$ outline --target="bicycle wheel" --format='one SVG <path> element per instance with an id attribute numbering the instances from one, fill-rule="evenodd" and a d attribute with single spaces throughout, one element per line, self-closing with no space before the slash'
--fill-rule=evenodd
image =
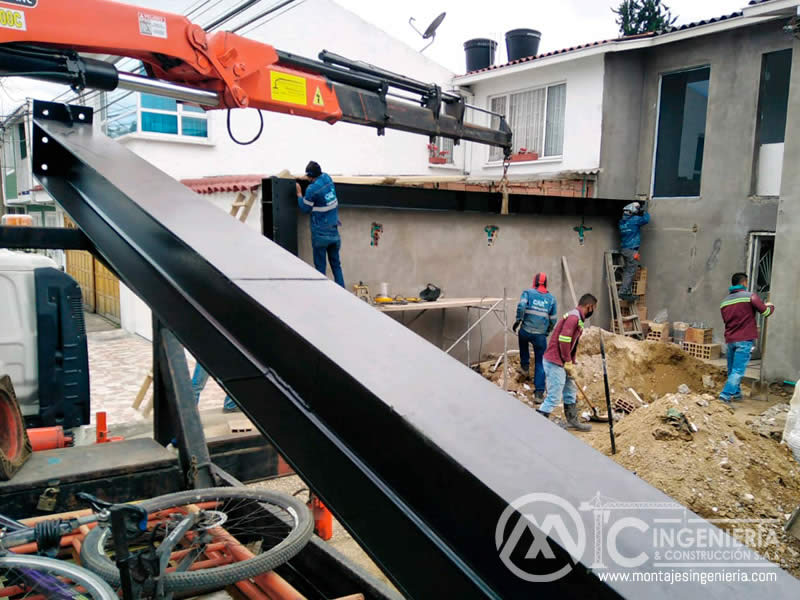
<path id="1" fill-rule="evenodd" d="M 200 591 L 211 588 L 225 586 L 272 570 L 291 559 L 305 546 L 313 532 L 313 520 L 309 508 L 297 498 L 265 490 L 246 488 L 209 488 L 169 494 L 140 502 L 150 515 L 147 532 L 138 540 L 131 541 L 129 545 L 141 547 L 142 542 L 158 545 L 182 515 L 198 507 L 204 512 L 200 522 L 184 537 L 176 551 L 172 565 L 188 556 L 192 566 L 181 565 L 185 570 L 163 573 L 164 590 L 168 592 Z M 115 587 L 120 586 L 120 574 L 113 560 L 113 537 L 109 526 L 97 526 L 86 536 L 81 552 L 82 563 Z M 201 546 L 204 542 L 198 542 L 203 532 L 208 532 L 213 538 L 209 546 Z M 226 562 L 230 564 L 205 568 L 200 562 Z M 203 547 L 204 551 L 192 558 L 198 549 Z"/>
<path id="2" fill-rule="evenodd" d="M 0 557 L 0 596 L 13 600 L 19 600 L 36 597 L 51 600 L 119 600 L 118 596 L 106 582 L 90 571 L 67 562 L 43 557 L 13 554 Z"/>

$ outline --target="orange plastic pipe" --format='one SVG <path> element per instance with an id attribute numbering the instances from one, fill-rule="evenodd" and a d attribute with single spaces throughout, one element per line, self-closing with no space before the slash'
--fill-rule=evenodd
<path id="1" fill-rule="evenodd" d="M 241 591 L 244 596 L 250 600 L 270 600 L 272 599 L 268 596 L 254 584 L 247 580 L 243 580 L 235 583 L 235 587 Z M 207 552 L 207 556 L 214 558 L 221 558 L 222 554 L 217 551 Z"/>
<path id="2" fill-rule="evenodd" d="M 257 585 L 269 596 L 270 600 L 307 600 L 295 588 L 274 572 L 269 572 L 253 578 Z M 232 536 L 227 530 L 220 526 L 209 530 L 215 539 L 225 542 L 228 550 L 238 562 L 250 559 L 255 556 L 251 551 Z M 186 507 L 189 512 L 196 512 L 200 509 L 193 504 Z"/>

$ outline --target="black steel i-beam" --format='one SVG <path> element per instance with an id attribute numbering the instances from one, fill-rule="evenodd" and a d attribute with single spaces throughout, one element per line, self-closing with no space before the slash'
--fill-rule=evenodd
<path id="1" fill-rule="evenodd" d="M 582 552 L 551 527 L 514 502 L 533 493 L 554 496 L 575 507 L 599 493 L 637 502 L 672 506 L 669 498 L 614 462 L 541 417 L 447 355 L 329 281 L 306 264 L 215 207 L 122 146 L 76 120 L 75 113 L 50 104 L 34 104 L 34 171 L 42 184 L 86 234 L 123 280 L 214 376 L 408 598 L 674 598 L 749 598 L 766 588 L 747 584 L 704 586 L 697 581 L 677 586 L 670 582 L 602 581 L 592 570 L 592 543 Z M 509 570 L 509 559 L 528 561 L 532 569 L 546 569 L 552 560 L 571 566 L 562 578 L 536 583 Z M 800 585 L 781 572 L 767 590 L 772 600 L 797 597 Z M 619 552 L 635 558 L 650 540 L 634 531 L 619 538 Z M 504 515 L 521 526 L 520 545 L 512 546 L 500 519 Z M 591 526 L 593 512 L 582 513 L 578 526 Z M 525 558 L 534 541 L 546 550 Z"/>

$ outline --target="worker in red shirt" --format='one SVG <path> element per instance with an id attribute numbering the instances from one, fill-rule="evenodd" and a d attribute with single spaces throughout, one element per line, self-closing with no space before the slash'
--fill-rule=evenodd
<path id="1" fill-rule="evenodd" d="M 544 368 L 546 377 L 547 395 L 538 412 L 549 419 L 551 413 L 556 406 L 561 403 L 563 395 L 564 410 L 568 428 L 583 431 L 591 431 L 591 426 L 579 421 L 576 401 L 577 385 L 574 379 L 575 365 L 578 343 L 583 332 L 584 321 L 593 315 L 598 300 L 591 294 L 587 293 L 582 296 L 577 307 L 564 315 L 557 323 L 552 333 L 544 357 Z"/>
<path id="2" fill-rule="evenodd" d="M 728 379 L 719 397 L 725 404 L 742 398 L 741 383 L 751 356 L 755 341 L 758 337 L 758 329 L 755 316 L 757 312 L 768 318 L 775 311 L 774 305 L 764 303 L 758 295 L 747 290 L 748 278 L 746 274 L 739 272 L 732 276 L 729 294 L 723 301 L 720 308 L 725 327 L 725 339 L 727 346 Z"/>

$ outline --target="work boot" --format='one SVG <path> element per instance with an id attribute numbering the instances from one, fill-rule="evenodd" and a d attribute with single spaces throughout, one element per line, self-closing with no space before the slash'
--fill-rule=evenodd
<path id="1" fill-rule="evenodd" d="M 528 369 L 524 369 L 520 366 L 517 371 L 519 378 L 523 381 L 527 380 L 529 377 L 529 371 Z"/>
<path id="2" fill-rule="evenodd" d="M 591 425 L 579 421 L 578 414 L 578 408 L 577 404 L 564 404 L 564 411 L 566 418 L 568 429 L 574 429 L 580 431 L 591 431 Z"/>
<path id="3" fill-rule="evenodd" d="M 543 391 L 535 391 L 534 396 L 534 401 L 536 404 L 540 404 L 544 402 L 545 396 L 545 392 Z"/>
<path id="4" fill-rule="evenodd" d="M 550 419 L 550 413 L 544 412 L 538 409 L 536 409 L 536 412 L 548 420 Z"/>

